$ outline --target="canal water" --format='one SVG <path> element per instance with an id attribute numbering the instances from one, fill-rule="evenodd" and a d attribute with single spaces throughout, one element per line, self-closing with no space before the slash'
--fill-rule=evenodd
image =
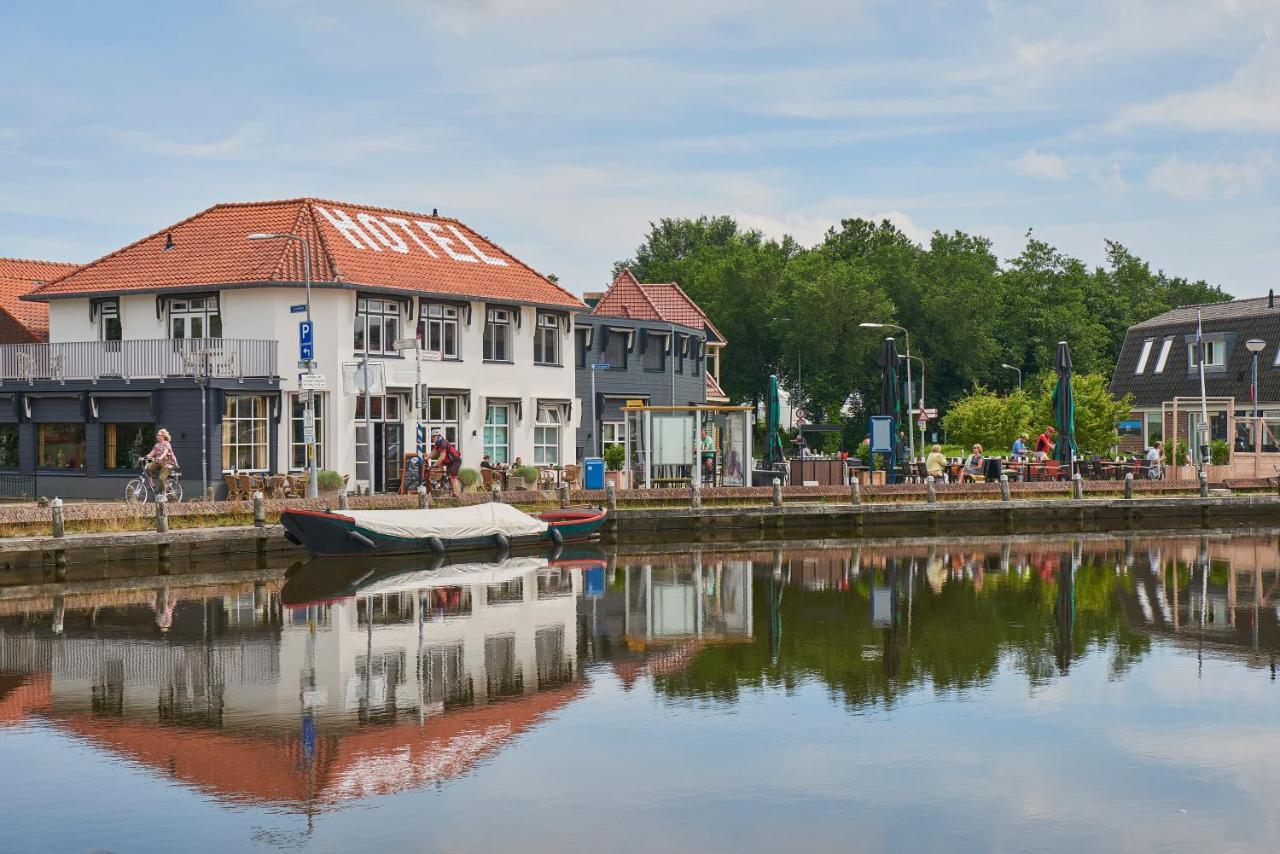
<path id="1" fill-rule="evenodd" d="M 43 568 L 8 570 L 0 585 L 0 851 L 512 851 L 1275 851 L 1280 844 L 1280 693 L 1275 678 L 1280 555 L 1277 531 L 1196 535 L 791 543 L 705 551 L 673 545 L 469 564 L 315 562 L 290 566 L 262 557 L 159 566 L 134 562 L 72 567 L 57 581 Z"/>

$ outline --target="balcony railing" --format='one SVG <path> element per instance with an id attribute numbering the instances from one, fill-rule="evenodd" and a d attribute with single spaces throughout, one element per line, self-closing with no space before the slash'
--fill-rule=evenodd
<path id="1" fill-rule="evenodd" d="M 0 345 L 0 383 L 17 382 L 162 378 L 175 377 L 236 379 L 279 376 L 277 357 L 278 342 L 271 340 L 231 339 L 151 339 L 145 340 L 99 341 Z"/>

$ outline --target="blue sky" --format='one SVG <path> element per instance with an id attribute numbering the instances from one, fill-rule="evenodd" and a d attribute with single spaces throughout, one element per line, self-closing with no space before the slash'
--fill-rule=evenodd
<path id="1" fill-rule="evenodd" d="M 1280 286 L 1280 150 L 1280 0 L 1075 0 L 1071 2 L 874 2 L 870 0 L 666 0 L 621 4 L 590 0 L 361 0 L 235 0 L 225 3 L 9 3 L 0 12 L 6 45 L 5 82 L 0 88 L 0 255 L 86 261 L 217 202 L 310 195 L 455 215 L 576 291 L 603 287 L 613 260 L 629 255 L 656 217 L 727 213 L 773 236 L 789 233 L 809 244 L 843 216 L 887 216 L 917 238 L 956 228 L 989 236 L 1003 259 L 1020 252 L 1026 231 L 1092 263 L 1102 262 L 1104 238 L 1116 239 L 1169 273 L 1207 279 L 1243 296 Z"/>

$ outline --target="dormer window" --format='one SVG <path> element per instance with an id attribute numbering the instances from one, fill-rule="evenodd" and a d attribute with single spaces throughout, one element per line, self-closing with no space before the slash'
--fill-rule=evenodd
<path id="1" fill-rule="evenodd" d="M 222 324 L 220 315 L 219 296 L 215 295 L 169 299 L 168 304 L 168 325 L 170 337 L 175 340 L 190 339 L 222 339 Z"/>
<path id="2" fill-rule="evenodd" d="M 1154 373 L 1158 374 L 1163 373 L 1170 353 L 1173 342 L 1173 337 L 1167 337 L 1163 340 L 1159 353 L 1154 370 Z"/>
<path id="3" fill-rule="evenodd" d="M 1226 353 L 1225 340 L 1219 339 L 1205 339 L 1202 343 L 1204 350 L 1204 365 L 1206 369 L 1219 368 L 1225 367 Z M 1197 344 L 1193 340 L 1188 346 L 1189 358 L 1189 365 L 1195 370 L 1200 364 L 1196 354 Z"/>
<path id="4" fill-rule="evenodd" d="M 1154 339 L 1146 339 L 1143 342 L 1135 370 L 1135 374 L 1140 375 L 1145 371 L 1154 343 Z"/>

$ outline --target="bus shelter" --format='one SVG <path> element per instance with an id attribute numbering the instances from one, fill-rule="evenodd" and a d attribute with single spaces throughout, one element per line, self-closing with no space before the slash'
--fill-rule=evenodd
<path id="1" fill-rule="evenodd" d="M 632 483 L 642 483 L 646 488 L 677 485 L 710 486 L 750 486 L 752 462 L 752 434 L 755 413 L 753 407 L 703 405 L 673 406 L 629 405 L 621 408 L 625 419 L 624 439 L 627 464 Z"/>

